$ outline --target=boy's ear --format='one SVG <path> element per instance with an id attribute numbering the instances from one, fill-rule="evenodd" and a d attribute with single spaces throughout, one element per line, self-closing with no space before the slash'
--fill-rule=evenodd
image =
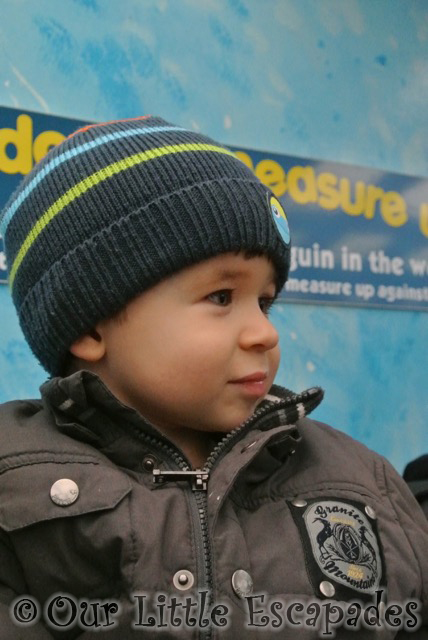
<path id="1" fill-rule="evenodd" d="M 106 346 L 101 333 L 95 329 L 83 335 L 73 342 L 69 349 L 70 353 L 75 356 L 75 357 L 88 362 L 97 362 L 102 359 L 106 351 Z"/>

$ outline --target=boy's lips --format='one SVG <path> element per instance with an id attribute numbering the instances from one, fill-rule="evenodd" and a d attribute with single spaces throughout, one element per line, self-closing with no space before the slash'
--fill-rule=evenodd
<path id="1" fill-rule="evenodd" d="M 250 374 L 241 378 L 230 381 L 233 383 L 260 382 L 263 382 L 267 377 L 267 373 L 265 372 L 257 372 Z"/>
<path id="2" fill-rule="evenodd" d="M 261 397 L 265 395 L 267 391 L 267 380 L 268 374 L 265 372 L 255 372 L 241 378 L 229 381 L 231 384 L 235 385 L 243 390 L 246 394 L 257 397 Z"/>

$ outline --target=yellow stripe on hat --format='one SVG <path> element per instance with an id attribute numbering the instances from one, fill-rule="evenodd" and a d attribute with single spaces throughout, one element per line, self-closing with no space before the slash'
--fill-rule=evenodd
<path id="1" fill-rule="evenodd" d="M 177 153 L 204 151 L 214 152 L 234 156 L 233 152 L 218 146 L 199 143 L 188 143 L 186 144 L 172 145 L 156 148 L 133 155 L 111 164 L 87 177 L 69 189 L 48 208 L 30 230 L 19 250 L 9 273 L 9 284 L 12 289 L 16 274 L 29 249 L 43 230 L 52 220 L 58 214 L 69 204 L 93 187 L 107 179 L 119 173 L 136 165 L 164 156 Z"/>

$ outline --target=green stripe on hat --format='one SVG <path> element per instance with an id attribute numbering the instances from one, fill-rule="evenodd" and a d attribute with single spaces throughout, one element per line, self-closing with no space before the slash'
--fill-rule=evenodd
<path id="1" fill-rule="evenodd" d="M 69 204 L 93 187 L 119 173 L 139 164 L 150 161 L 163 156 L 188 152 L 213 152 L 233 156 L 232 152 L 222 147 L 208 144 L 189 143 L 177 145 L 169 145 L 152 149 L 121 159 L 90 175 L 69 189 L 49 207 L 37 221 L 27 235 L 16 256 L 9 273 L 9 283 L 12 290 L 16 274 L 28 251 L 39 235 L 51 221 L 57 215 Z"/>

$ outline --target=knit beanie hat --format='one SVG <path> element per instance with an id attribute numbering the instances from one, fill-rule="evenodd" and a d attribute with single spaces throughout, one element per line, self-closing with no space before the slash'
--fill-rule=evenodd
<path id="1" fill-rule="evenodd" d="M 49 152 L 24 179 L 2 212 L 0 230 L 4 238 L 11 291 L 23 332 L 33 352 L 50 374 L 61 374 L 70 345 L 99 322 L 121 310 L 132 298 L 178 270 L 222 253 L 242 250 L 264 253 L 270 257 L 276 269 L 278 290 L 283 287 L 289 269 L 289 233 L 285 215 L 279 201 L 232 152 L 205 136 L 168 123 L 159 118 L 149 116 L 84 127 Z"/>

